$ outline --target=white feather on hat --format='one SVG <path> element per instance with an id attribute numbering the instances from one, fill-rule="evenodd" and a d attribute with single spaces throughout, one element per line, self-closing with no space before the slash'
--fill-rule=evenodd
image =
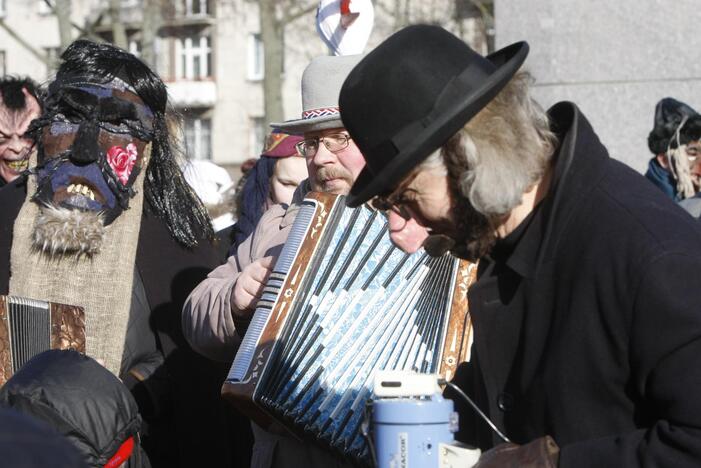
<path id="1" fill-rule="evenodd" d="M 374 8 L 371 0 L 320 0 L 317 12 L 317 29 L 322 39 L 329 48 L 332 55 L 352 55 L 361 54 L 365 48 L 374 24 Z"/>

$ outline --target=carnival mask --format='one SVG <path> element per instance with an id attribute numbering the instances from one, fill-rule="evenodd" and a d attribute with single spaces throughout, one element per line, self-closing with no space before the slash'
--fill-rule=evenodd
<path id="1" fill-rule="evenodd" d="M 4 103 L 2 96 L 0 96 L 0 177 L 9 183 L 18 177 L 27 167 L 29 156 L 34 144 L 32 140 L 25 133 L 31 121 L 41 115 L 41 109 L 39 103 L 24 87 L 21 91 L 24 96 L 25 107 L 15 109 L 8 106 Z"/>
<path id="2" fill-rule="evenodd" d="M 129 200 L 135 195 L 134 182 L 141 171 L 146 169 L 149 144 L 153 136 L 153 113 L 122 80 L 116 79 L 107 85 L 75 82 L 50 91 L 44 116 L 36 126 L 40 130 L 37 178 L 38 189 L 33 199 L 41 205 L 44 218 L 39 220 L 37 227 L 54 224 L 97 225 L 89 231 L 93 235 L 114 221 L 129 205 Z M 39 235 L 38 241 L 68 236 L 53 228 L 51 232 Z M 80 239 L 80 246 L 86 243 L 86 239 Z"/>

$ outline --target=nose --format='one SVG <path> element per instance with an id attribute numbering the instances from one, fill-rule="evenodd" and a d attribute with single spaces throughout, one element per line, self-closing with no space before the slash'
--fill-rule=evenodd
<path id="1" fill-rule="evenodd" d="M 388 215 L 388 224 L 390 232 L 397 232 L 403 230 L 407 224 L 407 220 L 394 211 L 389 210 Z"/>
<path id="2" fill-rule="evenodd" d="M 391 241 L 406 253 L 414 253 L 421 247 L 428 236 L 427 229 L 420 225 L 412 218 L 407 220 L 391 210 L 388 215 L 388 221 Z"/>
<path id="3" fill-rule="evenodd" d="M 27 148 L 31 147 L 32 142 L 29 139 L 21 137 L 15 135 L 10 138 L 10 142 L 7 148 L 12 152 L 18 155 L 24 152 Z"/>
<path id="4" fill-rule="evenodd" d="M 692 163 L 690 170 L 693 175 L 697 176 L 701 176 L 701 157 L 700 157 L 696 159 L 696 161 Z"/>
<path id="5" fill-rule="evenodd" d="M 319 141 L 318 148 L 316 153 L 312 159 L 313 164 L 317 166 L 322 166 L 330 164 L 336 162 L 336 155 L 332 152 L 328 150 L 323 141 Z"/>

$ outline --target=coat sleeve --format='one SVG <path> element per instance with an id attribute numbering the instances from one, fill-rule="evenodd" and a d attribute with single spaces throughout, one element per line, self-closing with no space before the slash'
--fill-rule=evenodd
<path id="1" fill-rule="evenodd" d="M 188 297 L 183 308 L 182 319 L 182 327 L 185 338 L 194 350 L 210 359 L 223 362 L 232 362 L 241 338 L 236 330 L 231 313 L 231 294 L 240 273 L 247 265 L 265 256 L 277 256 L 285 242 L 290 226 L 281 227 L 281 222 L 285 213 L 283 206 L 273 206 L 262 217 L 255 230 L 238 248 L 236 254 L 228 258 L 226 262 L 211 272 L 206 279 L 197 286 Z"/>
<path id="2" fill-rule="evenodd" d="M 701 368 L 699 361 L 701 353 L 701 255 L 701 245 L 694 250 L 687 248 L 660 254 L 648 262 L 638 285 L 632 285 L 635 301 L 630 319 L 629 354 L 630 372 L 629 389 L 636 406 L 636 417 L 640 429 L 632 432 L 610 435 L 597 439 L 579 442 L 561 448 L 560 467 L 599 466 L 667 466 L 684 467 L 698 466 L 701 455 Z"/>

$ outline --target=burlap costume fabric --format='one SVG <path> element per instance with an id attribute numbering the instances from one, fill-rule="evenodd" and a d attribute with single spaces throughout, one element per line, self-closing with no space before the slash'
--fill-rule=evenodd
<path id="1" fill-rule="evenodd" d="M 115 375 L 119 376 L 130 310 L 136 256 L 143 205 L 143 187 L 146 163 L 149 159 L 151 147 L 149 144 L 144 151 L 144 167 L 134 184 L 136 195 L 130 199 L 129 206 L 113 223 L 106 227 L 101 251 L 91 257 L 69 253 L 50 256 L 36 249 L 32 243 L 32 235 L 40 208 L 28 199 L 37 191 L 35 177 L 30 177 L 27 182 L 27 197 L 14 224 L 11 260 L 10 294 L 20 296 L 81 306 L 85 309 L 86 323 L 86 354 L 104 363 L 105 367 Z M 32 156 L 30 167 L 36 165 L 36 156 Z"/>

